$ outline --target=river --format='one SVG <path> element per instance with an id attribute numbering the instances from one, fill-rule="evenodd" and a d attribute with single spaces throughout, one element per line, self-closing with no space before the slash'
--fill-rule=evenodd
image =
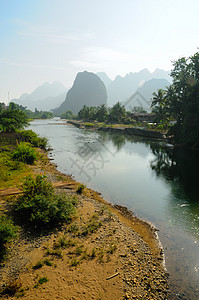
<path id="1" fill-rule="evenodd" d="M 75 179 L 98 191 L 109 202 L 126 206 L 139 217 L 153 223 L 158 230 L 159 237 L 164 248 L 166 267 L 170 275 L 169 280 L 171 292 L 169 299 L 188 299 L 192 300 L 199 299 L 199 184 L 198 179 L 199 161 L 198 157 L 181 150 L 175 150 L 171 145 L 159 142 L 149 141 L 143 138 L 127 135 L 79 129 L 71 125 L 66 125 L 62 120 L 55 119 L 51 120 L 34 120 L 29 127 L 41 136 L 47 137 L 50 145 L 53 149 L 49 155 L 57 165 L 58 170 L 64 173 L 73 175 Z"/>

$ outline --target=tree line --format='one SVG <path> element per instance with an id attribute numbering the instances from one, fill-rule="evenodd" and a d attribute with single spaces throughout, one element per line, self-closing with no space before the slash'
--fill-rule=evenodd
<path id="1" fill-rule="evenodd" d="M 167 135 L 172 137 L 175 144 L 187 146 L 199 150 L 199 51 L 189 58 L 183 57 L 173 62 L 173 69 L 171 72 L 171 76 L 173 80 L 172 84 L 164 90 L 162 88 L 153 94 L 153 100 L 151 106 L 156 117 L 156 121 L 162 123 L 165 130 L 168 130 Z"/>
<path id="2" fill-rule="evenodd" d="M 147 112 L 141 108 L 143 107 L 135 107 L 133 111 L 126 111 L 125 107 L 121 102 L 117 102 L 113 107 L 108 107 L 104 104 L 101 105 L 96 107 L 94 106 L 89 107 L 85 105 L 83 107 L 78 113 L 77 115 L 74 115 L 71 110 L 66 111 L 65 113 L 61 114 L 61 118 L 64 119 L 74 119 L 86 121 L 90 122 L 95 121 L 108 123 L 129 124 L 133 124 L 136 122 L 134 121 L 132 112 L 141 113 L 145 113 Z"/>

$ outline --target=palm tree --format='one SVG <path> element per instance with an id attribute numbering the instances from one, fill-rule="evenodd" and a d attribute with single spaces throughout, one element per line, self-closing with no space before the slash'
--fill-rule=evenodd
<path id="1" fill-rule="evenodd" d="M 155 120 L 157 123 L 161 123 L 163 125 L 163 129 L 166 130 L 167 130 L 169 122 L 169 117 L 167 103 L 167 94 L 166 90 L 160 89 L 159 89 L 157 93 L 154 92 L 151 106 L 152 110 L 155 114 Z"/>

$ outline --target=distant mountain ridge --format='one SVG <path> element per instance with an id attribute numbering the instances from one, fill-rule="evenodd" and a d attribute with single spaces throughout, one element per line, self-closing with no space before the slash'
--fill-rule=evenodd
<path id="1" fill-rule="evenodd" d="M 152 79 L 159 79 L 166 80 L 170 85 L 171 81 L 171 78 L 168 71 L 165 71 L 160 69 L 156 69 L 154 72 L 150 73 L 147 68 L 135 73 L 132 72 L 128 74 L 127 73 L 124 77 L 117 75 L 114 80 L 112 80 L 105 74 L 107 73 L 97 73 L 98 75 L 104 82 L 107 88 L 108 100 L 108 106 L 111 106 L 117 102 L 120 101 L 122 102 L 129 98 L 133 93 L 135 93 L 138 88 L 146 82 Z"/>
<path id="2" fill-rule="evenodd" d="M 20 98 L 10 100 L 17 104 L 25 106 L 29 109 L 33 110 L 34 111 L 36 107 L 39 110 L 46 110 L 48 111 L 60 105 L 64 100 L 66 95 L 67 89 L 63 84 L 57 81 L 56 81 L 51 84 L 47 82 L 37 88 L 30 94 L 22 94 Z"/>
<path id="3" fill-rule="evenodd" d="M 152 92 L 157 92 L 157 89 L 162 88 L 169 86 L 172 81 L 168 71 L 157 69 L 152 73 L 147 70 L 149 69 L 144 69 L 140 71 L 135 73 L 131 72 L 127 74 L 123 77 L 119 75 L 115 77 L 112 81 L 105 72 L 101 72 L 94 74 L 100 81 L 97 83 L 102 82 L 97 86 L 101 85 L 101 94 L 103 89 L 104 91 L 103 93 L 107 100 L 105 102 L 109 107 L 113 105 L 119 101 L 125 103 L 137 90 L 148 102 L 152 96 Z M 60 111 L 64 112 L 65 107 L 72 107 L 76 111 L 72 104 L 69 105 L 70 100 L 67 100 L 67 105 L 62 103 L 65 103 L 68 90 L 62 83 L 56 81 L 51 84 L 49 83 L 45 83 L 37 88 L 30 94 L 22 94 L 20 98 L 10 100 L 20 105 L 26 106 L 28 109 L 35 110 L 36 107 L 39 110 L 45 110 L 49 111 L 54 109 L 56 112 Z M 92 79 L 89 84 L 87 77 L 85 86 L 80 88 L 85 91 L 82 93 L 86 95 L 86 86 L 90 92 L 92 95 L 92 99 L 96 98 L 96 101 L 93 100 L 91 101 L 95 106 L 97 102 L 101 103 L 97 97 L 94 90 L 91 93 Z M 84 102 L 87 103 L 90 107 L 90 102 Z M 85 72 L 81 72 L 76 75 L 81 74 Z M 87 73 L 89 74 L 91 72 L 84 71 Z M 94 78 L 92 76 L 88 78 Z M 73 85 L 74 87 L 75 80 Z M 80 97 L 81 95 L 77 96 Z"/>
<path id="4" fill-rule="evenodd" d="M 68 110 L 70 110 L 75 114 L 77 114 L 81 108 L 85 105 L 90 107 L 91 106 L 98 106 L 102 104 L 107 104 L 107 93 L 105 85 L 99 77 L 95 74 L 91 72 L 83 71 L 85 72 L 79 72 L 76 77 L 72 87 L 67 93 L 65 101 L 58 108 L 54 110 L 54 113 L 59 114 L 64 112 Z"/>
<path id="5" fill-rule="evenodd" d="M 140 106 L 149 113 L 151 110 L 150 105 L 151 107 L 151 102 L 153 95 L 154 92 L 157 92 L 158 89 L 164 89 L 171 84 L 170 83 L 170 82 L 165 79 L 153 79 L 155 78 L 152 79 L 147 81 L 140 87 L 138 87 L 138 88 L 135 93 L 134 93 L 127 99 L 123 102 L 125 106 L 126 110 L 132 111 L 130 110 L 132 110 L 134 106 Z"/>

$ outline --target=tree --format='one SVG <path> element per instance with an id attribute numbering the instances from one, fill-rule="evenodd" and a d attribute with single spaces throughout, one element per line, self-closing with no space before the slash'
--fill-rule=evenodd
<path id="1" fill-rule="evenodd" d="M 95 107 L 87 107 L 85 104 L 82 109 L 78 112 L 78 118 L 86 121 L 91 121 L 95 120 L 95 116 L 97 111 L 97 108 Z"/>
<path id="2" fill-rule="evenodd" d="M 107 120 L 108 114 L 108 109 L 105 104 L 100 105 L 98 108 L 97 106 L 97 111 L 95 116 L 97 121 L 101 122 L 105 122 Z"/>
<path id="3" fill-rule="evenodd" d="M 3 129 L 3 131 L 10 132 L 14 132 L 18 129 L 22 129 L 28 125 L 28 119 L 26 113 L 18 109 L 11 107 L 12 108 L 4 109 L 0 114 L 0 125 Z"/>
<path id="4" fill-rule="evenodd" d="M 155 113 L 155 122 L 160 123 L 163 125 L 163 129 L 166 130 L 168 126 L 169 122 L 169 117 L 167 107 L 167 99 L 166 95 L 167 95 L 166 91 L 162 89 L 159 89 L 157 93 L 154 92 L 153 94 L 153 98 L 151 106 L 152 110 L 153 108 L 153 113 Z"/>
<path id="5" fill-rule="evenodd" d="M 117 102 L 110 110 L 109 117 L 108 115 L 108 120 L 113 123 L 121 123 L 122 119 L 126 117 L 126 111 L 124 105 L 123 105 L 119 102 Z"/>
<path id="6" fill-rule="evenodd" d="M 173 78 L 173 83 L 165 90 L 159 90 L 157 94 L 154 94 L 152 105 L 155 108 L 157 116 L 161 116 L 162 120 L 169 122 L 170 120 L 174 120 L 175 124 L 171 126 L 169 130 L 168 135 L 173 136 L 174 143 L 194 148 L 198 150 L 199 148 L 199 77 L 199 51 L 193 55 L 187 58 L 183 57 L 173 62 L 173 70 L 171 71 L 171 75 Z"/>
<path id="7" fill-rule="evenodd" d="M 141 106 L 134 106 L 132 110 L 133 113 L 147 113 L 146 109 L 145 111 L 144 108 Z"/>

